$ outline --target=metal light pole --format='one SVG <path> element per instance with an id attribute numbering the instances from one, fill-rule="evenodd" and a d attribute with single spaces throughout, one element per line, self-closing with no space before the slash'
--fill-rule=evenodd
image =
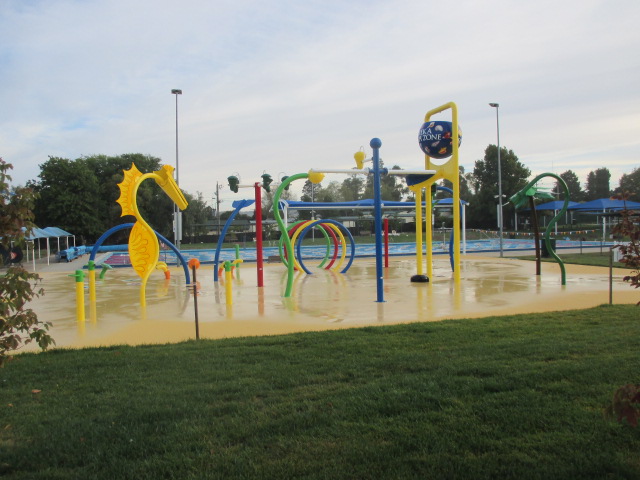
<path id="1" fill-rule="evenodd" d="M 311 183 L 311 199 L 312 205 L 314 202 L 314 183 Z M 315 243 L 315 229 L 313 228 L 311 229 L 312 237 L 312 243 L 316 244 Z M 315 211 L 312 207 L 311 214 L 311 220 L 316 220 Z"/>
<path id="2" fill-rule="evenodd" d="M 499 239 L 499 243 L 500 257 L 503 257 L 503 206 L 502 201 L 503 197 L 502 192 L 502 184 L 501 161 L 500 142 L 499 119 L 499 103 L 489 103 L 490 106 L 496 109 L 497 140 L 498 158 L 497 156 L 498 168 L 498 192 L 499 204 L 498 217 Z"/>
<path id="3" fill-rule="evenodd" d="M 220 185 L 217 181 L 216 184 L 216 195 L 215 193 L 216 201 L 216 208 L 217 224 L 218 224 L 217 231 L 219 237 L 221 233 L 220 214 L 220 203 L 223 203 L 220 199 L 220 189 L 224 185 Z"/>
<path id="4" fill-rule="evenodd" d="M 175 121 L 176 127 L 176 167 L 175 171 L 176 183 L 179 187 L 179 159 L 178 136 L 178 95 L 182 94 L 182 89 L 172 89 L 171 93 L 175 95 L 176 105 Z M 178 250 L 180 249 L 180 245 L 182 229 L 181 213 L 177 205 L 174 208 L 174 220 L 175 232 L 174 236 L 175 244 Z"/>

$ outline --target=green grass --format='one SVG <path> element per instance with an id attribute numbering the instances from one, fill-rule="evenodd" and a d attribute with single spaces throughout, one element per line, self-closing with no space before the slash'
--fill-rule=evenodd
<path id="1" fill-rule="evenodd" d="M 609 267 L 610 261 L 610 254 L 608 248 L 603 252 L 597 252 L 591 251 L 583 253 L 569 253 L 557 252 L 558 255 L 565 264 L 572 264 L 596 266 Z M 519 256 L 514 258 L 536 261 L 535 255 L 528 255 L 526 256 Z M 620 268 L 628 268 L 626 265 L 619 262 L 613 262 L 613 267 Z M 547 262 L 556 262 L 552 257 L 543 257 L 540 261 Z"/>
<path id="2" fill-rule="evenodd" d="M 507 479 L 640 478 L 640 430 L 609 420 L 602 414 L 617 386 L 640 382 L 640 310 L 633 306 L 604 306 L 589 310 L 414 324 L 266 337 L 190 342 L 175 345 L 71 350 L 19 355 L 0 372 L 0 476 L 6 479 L 228 479 L 238 478 L 385 479 L 438 478 Z"/>

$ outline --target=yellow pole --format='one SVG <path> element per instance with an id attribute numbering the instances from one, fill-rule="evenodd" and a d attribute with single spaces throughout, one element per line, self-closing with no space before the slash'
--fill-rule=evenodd
<path id="1" fill-rule="evenodd" d="M 95 262 L 92 260 L 88 262 L 89 282 L 89 289 L 90 311 L 90 317 L 91 323 L 95 324 L 97 321 L 97 304 L 96 285 L 96 281 Z"/>
<path id="2" fill-rule="evenodd" d="M 77 301 L 76 308 L 76 316 L 78 322 L 85 322 L 85 316 L 84 293 L 84 282 L 76 282 L 76 297 Z"/>
<path id="3" fill-rule="evenodd" d="M 97 322 L 97 306 L 96 302 L 91 302 L 90 305 L 90 317 L 91 323 L 95 325 Z"/>
<path id="4" fill-rule="evenodd" d="M 74 274 L 68 276 L 74 277 L 76 281 L 76 316 L 77 322 L 84 324 L 85 320 L 84 290 L 84 272 L 81 270 L 76 270 Z"/>
<path id="5" fill-rule="evenodd" d="M 457 105 L 453 102 L 449 102 L 427 112 L 424 122 L 430 122 L 431 116 L 449 109 L 451 110 L 452 124 L 452 154 L 450 159 L 440 166 L 436 166 L 438 173 L 431 179 L 434 181 L 443 178 L 451 181 L 453 188 L 453 239 L 454 281 L 459 282 L 461 278 L 460 271 L 460 232 L 461 228 L 460 207 L 459 158 L 458 134 L 459 130 Z M 431 275 L 430 257 L 431 253 L 431 222 L 429 221 L 427 226 L 428 234 L 427 242 L 428 260 L 428 275 Z M 432 167 L 430 156 L 425 155 L 425 169 L 431 169 Z M 427 204 L 427 208 L 430 213 L 431 203 L 430 195 L 428 195 Z"/>
<path id="6" fill-rule="evenodd" d="M 145 292 L 146 284 L 146 280 L 144 277 L 142 280 L 140 292 L 140 304 L 142 308 L 146 308 L 146 296 Z"/>
<path id="7" fill-rule="evenodd" d="M 450 176 L 450 180 L 453 185 L 453 217 L 454 261 L 454 282 L 459 283 L 461 279 L 460 256 L 460 240 L 461 232 L 460 203 L 459 160 L 458 161 L 459 148 L 457 139 L 459 128 L 457 107 L 455 103 L 451 102 L 453 139 L 452 137 L 452 160 Z"/>
<path id="8" fill-rule="evenodd" d="M 232 279 L 231 262 L 226 261 L 224 265 L 225 269 L 225 286 L 226 304 L 230 306 L 233 304 L 232 289 Z"/>
<path id="9" fill-rule="evenodd" d="M 432 206 L 431 187 L 431 183 L 425 188 L 425 212 L 426 234 L 427 270 L 427 275 L 430 280 L 433 276 L 433 265 L 432 246 L 433 242 L 432 225 Z"/>
<path id="10" fill-rule="evenodd" d="M 421 208 L 422 200 L 422 188 L 418 188 L 415 190 L 416 228 L 416 246 L 417 268 L 417 275 L 423 275 L 423 265 L 422 246 L 423 242 L 422 231 L 422 206 Z"/>

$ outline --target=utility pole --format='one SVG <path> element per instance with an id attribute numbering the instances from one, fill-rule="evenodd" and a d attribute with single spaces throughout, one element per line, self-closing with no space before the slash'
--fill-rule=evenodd
<path id="1" fill-rule="evenodd" d="M 220 188 L 223 186 L 217 182 L 216 183 L 216 191 L 215 195 L 216 205 L 216 209 L 217 223 L 218 225 L 217 232 L 219 236 L 221 233 L 220 209 L 220 204 L 224 201 L 220 200 Z"/>
<path id="2" fill-rule="evenodd" d="M 175 128 L 176 132 L 175 136 L 176 154 L 176 160 L 175 177 L 176 183 L 179 187 L 179 160 L 178 137 L 178 95 L 182 95 L 182 89 L 172 89 L 170 93 L 175 95 L 176 104 L 175 111 Z M 176 248 L 180 251 L 180 245 L 182 237 L 182 214 L 177 205 L 174 208 L 174 217 L 175 221 L 174 225 L 175 231 L 174 239 Z"/>
<path id="3" fill-rule="evenodd" d="M 504 257 L 503 246 L 503 205 L 502 182 L 501 154 L 500 149 L 500 139 L 499 116 L 499 103 L 489 103 L 489 106 L 496 109 L 496 118 L 497 140 L 497 153 L 498 175 L 498 210 L 497 214 L 498 218 L 499 242 L 500 257 Z"/>
<path id="4" fill-rule="evenodd" d="M 311 195 L 312 199 L 311 202 L 314 203 L 314 183 L 311 183 Z M 312 243 L 316 244 L 315 243 L 315 229 L 313 228 L 311 229 L 312 237 Z M 316 219 L 315 215 L 315 211 L 312 207 L 311 214 L 311 219 L 312 221 Z"/>

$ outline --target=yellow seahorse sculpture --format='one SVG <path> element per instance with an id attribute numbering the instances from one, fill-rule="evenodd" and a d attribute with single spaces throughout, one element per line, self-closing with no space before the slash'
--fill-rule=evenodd
<path id="1" fill-rule="evenodd" d="M 158 268 L 166 270 L 166 264 L 159 262 L 159 244 L 157 236 L 154 231 L 141 216 L 138 209 L 136 196 L 140 185 L 146 178 L 152 178 L 182 211 L 189 205 L 173 177 L 174 167 L 165 164 L 159 171 L 142 174 L 133 163 L 130 169 L 124 171 L 124 179 L 119 185 L 121 193 L 117 201 L 122 207 L 122 216 L 131 215 L 135 216 L 137 220 L 132 228 L 129 239 L 128 249 L 131 262 L 134 269 L 142 280 L 140 295 L 141 306 L 146 306 L 146 297 L 145 292 L 147 280 L 154 269 Z"/>

